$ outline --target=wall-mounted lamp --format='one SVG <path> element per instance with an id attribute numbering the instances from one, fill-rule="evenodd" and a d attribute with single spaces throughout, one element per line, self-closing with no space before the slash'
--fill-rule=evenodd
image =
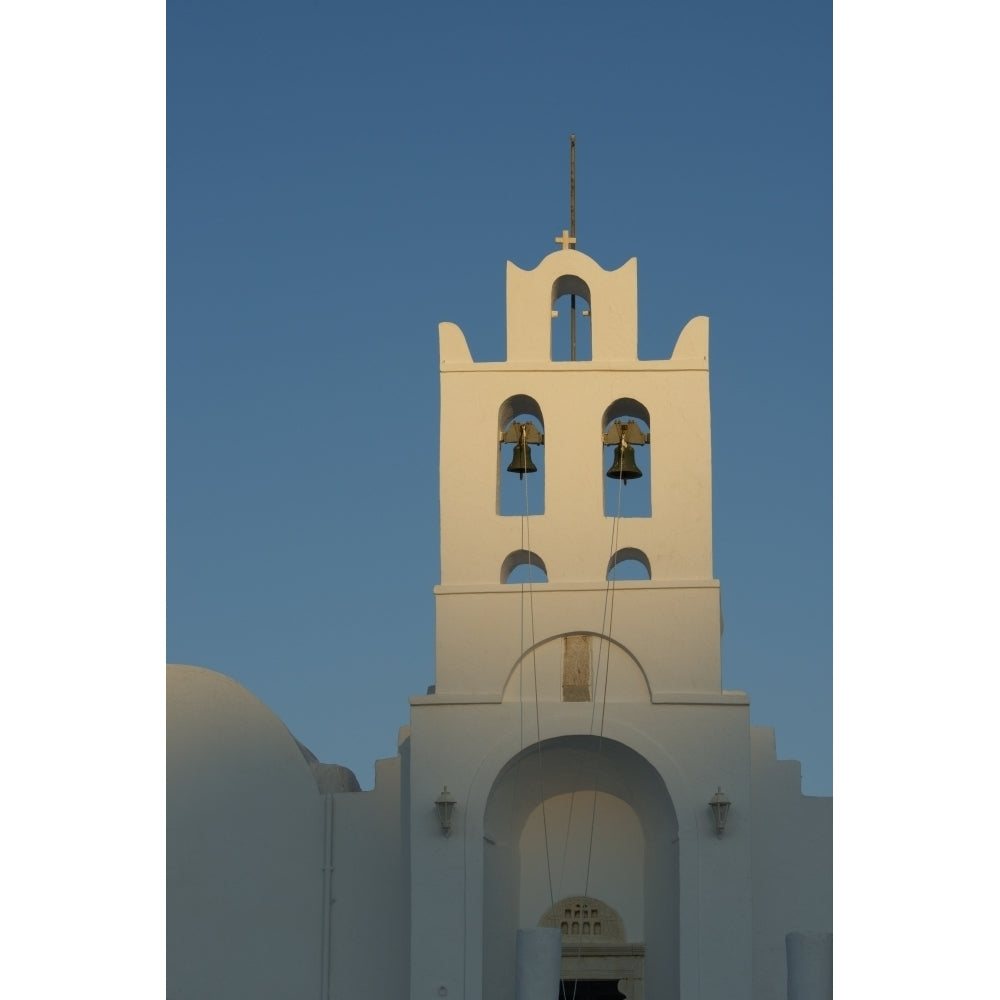
<path id="1" fill-rule="evenodd" d="M 446 837 L 450 835 L 451 830 L 452 816 L 456 800 L 452 797 L 448 791 L 447 786 L 444 786 L 441 792 L 435 801 L 435 805 L 437 810 L 441 826 L 442 832 Z"/>
<path id="2" fill-rule="evenodd" d="M 715 822 L 718 837 L 721 837 L 726 825 L 731 804 L 722 791 L 721 787 L 717 787 L 717 792 L 713 796 L 709 803 Z"/>

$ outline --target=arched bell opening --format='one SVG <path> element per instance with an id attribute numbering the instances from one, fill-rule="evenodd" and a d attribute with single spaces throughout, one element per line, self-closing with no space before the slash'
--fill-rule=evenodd
<path id="1" fill-rule="evenodd" d="M 586 282 L 574 275 L 564 275 L 557 279 L 552 285 L 552 313 L 550 357 L 552 361 L 590 361 L 592 357 L 591 294 Z"/>
<path id="2" fill-rule="evenodd" d="M 559 737 L 528 746 L 508 762 L 492 785 L 484 817 L 483 975 L 485 1000 L 514 1000 L 515 941 L 517 928 L 544 925 L 560 901 L 571 909 L 568 924 L 571 938 L 576 919 L 579 938 L 563 949 L 563 980 L 581 976 L 580 949 L 587 949 L 590 969 L 605 959 L 611 971 L 624 953 L 642 957 L 635 988 L 625 996 L 678 999 L 680 889 L 677 815 L 660 773 L 642 756 L 624 744 L 604 736 L 582 734 Z M 589 921 L 589 941 L 580 940 Z M 605 935 L 623 940 L 600 942 Z M 657 946 L 647 952 L 647 940 Z M 595 980 L 608 978 L 598 971 Z"/>
<path id="3" fill-rule="evenodd" d="M 521 548 L 511 553 L 506 557 L 501 566 L 500 577 L 501 583 L 508 584 L 532 583 L 548 583 L 547 569 L 543 560 L 535 553 Z"/>
<path id="4" fill-rule="evenodd" d="M 602 475 L 604 479 L 604 516 L 647 517 L 652 516 L 651 503 L 652 454 L 649 413 L 647 408 L 637 400 L 623 397 L 616 400 L 607 407 L 602 416 Z"/>
<path id="5" fill-rule="evenodd" d="M 623 581 L 642 581 L 651 579 L 651 567 L 648 557 L 639 549 L 631 547 L 626 547 L 616 551 L 609 561 L 606 576 L 606 580 Z"/>
<path id="6" fill-rule="evenodd" d="M 519 393 L 507 399 L 499 407 L 498 420 L 497 511 L 502 516 L 534 515 L 544 513 L 545 464 L 544 459 L 544 422 L 541 408 L 534 398 Z"/>

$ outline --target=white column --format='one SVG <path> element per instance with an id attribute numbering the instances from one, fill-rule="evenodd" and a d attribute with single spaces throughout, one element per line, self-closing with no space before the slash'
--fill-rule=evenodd
<path id="1" fill-rule="evenodd" d="M 517 930 L 516 969 L 516 1000 L 558 1000 L 562 947 L 562 932 L 556 928 L 535 927 Z"/>

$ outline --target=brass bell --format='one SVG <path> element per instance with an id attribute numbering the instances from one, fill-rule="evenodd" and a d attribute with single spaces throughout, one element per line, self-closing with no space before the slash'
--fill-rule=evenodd
<path id="1" fill-rule="evenodd" d="M 606 474 L 609 478 L 627 481 L 631 479 L 641 478 L 643 474 L 636 464 L 634 448 L 623 439 L 616 448 L 613 462 Z"/>
<path id="2" fill-rule="evenodd" d="M 523 442 L 515 444 L 512 461 L 507 468 L 507 472 L 517 472 L 520 480 L 525 473 L 535 473 L 537 469 L 531 458 L 530 446 Z"/>

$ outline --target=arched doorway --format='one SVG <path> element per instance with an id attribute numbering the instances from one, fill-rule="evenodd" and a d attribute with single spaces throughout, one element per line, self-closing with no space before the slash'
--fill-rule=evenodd
<path id="1" fill-rule="evenodd" d="M 641 1000 L 648 986 L 649 995 L 674 1000 L 679 996 L 679 887 L 676 813 L 661 776 L 644 757 L 622 743 L 600 736 L 568 735 L 528 747 L 509 761 L 492 786 L 484 818 L 483 895 L 483 980 L 485 1000 L 513 1000 L 516 932 L 519 927 L 535 926 L 562 900 L 589 900 L 589 942 L 582 941 L 584 919 L 580 917 L 578 939 L 573 937 L 573 917 L 568 920 L 569 936 L 564 936 L 563 979 L 576 984 L 576 1000 L 618 997 L 611 989 L 621 982 L 626 1000 Z M 611 914 L 618 916 L 622 933 L 609 935 Z M 601 925 L 600 942 L 594 932 L 599 918 Z"/>

